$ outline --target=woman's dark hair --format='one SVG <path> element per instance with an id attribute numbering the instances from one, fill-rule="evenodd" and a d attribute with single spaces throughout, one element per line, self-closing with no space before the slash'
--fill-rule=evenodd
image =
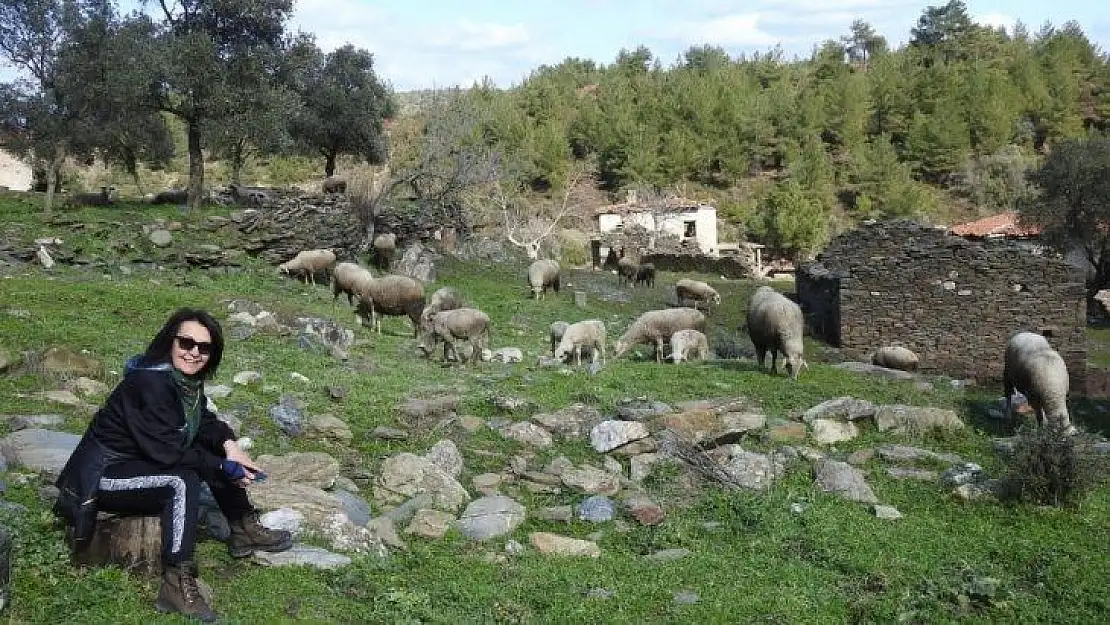
<path id="1" fill-rule="evenodd" d="M 204 367 L 198 372 L 197 377 L 204 379 L 209 379 L 214 376 L 221 362 L 224 345 L 224 341 L 220 324 L 206 311 L 187 308 L 181 308 L 174 312 L 149 344 L 144 354 L 144 360 L 151 363 L 169 362 L 171 358 L 173 343 L 182 323 L 189 321 L 194 321 L 204 326 L 211 335 L 212 346 L 210 355 Z"/>

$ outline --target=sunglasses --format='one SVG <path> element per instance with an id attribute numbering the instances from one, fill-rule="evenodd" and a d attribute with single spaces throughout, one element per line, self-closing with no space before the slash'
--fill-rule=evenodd
<path id="1" fill-rule="evenodd" d="M 175 339 L 180 349 L 187 352 L 191 350 L 196 347 L 200 355 L 210 355 L 214 345 L 210 342 L 202 342 L 186 336 L 176 336 Z"/>

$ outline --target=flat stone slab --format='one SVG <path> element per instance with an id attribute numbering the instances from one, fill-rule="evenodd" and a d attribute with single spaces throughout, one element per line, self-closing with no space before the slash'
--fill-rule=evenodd
<path id="1" fill-rule="evenodd" d="M 287 551 L 274 553 L 261 551 L 254 552 L 254 559 L 264 566 L 308 566 L 320 569 L 334 569 L 343 567 L 351 563 L 351 558 L 341 554 L 334 553 L 322 548 L 299 544 L 295 545 Z"/>

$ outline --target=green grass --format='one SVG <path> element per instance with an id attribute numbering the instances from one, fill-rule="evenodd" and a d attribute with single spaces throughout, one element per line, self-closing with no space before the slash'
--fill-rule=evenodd
<path id="1" fill-rule="evenodd" d="M 1110 607 L 1104 588 L 1110 569 L 1103 544 L 1110 526 L 1110 489 L 1102 486 L 1074 510 L 955 502 L 937 485 L 893 480 L 871 462 L 868 479 L 881 500 L 906 515 L 898 522 L 879 521 L 865 508 L 816 491 L 807 464 L 802 461 L 768 493 L 725 492 L 663 467 L 645 485 L 667 510 L 668 520 L 658 527 L 547 523 L 529 518 L 512 536 L 523 544 L 532 530 L 582 537 L 600 530 L 601 559 L 553 559 L 531 553 L 496 564 L 487 559 L 505 540 L 476 545 L 454 534 L 436 542 L 406 536 L 409 548 L 383 561 L 361 559 L 341 570 L 269 569 L 230 559 L 218 543 L 204 542 L 197 553 L 203 577 L 215 590 L 217 609 L 231 622 L 549 623 L 618 622 L 1101 622 Z M 237 390 L 219 406 L 244 410 L 243 430 L 256 438 L 257 454 L 319 449 L 336 455 L 346 471 L 375 471 L 385 457 L 402 450 L 423 452 L 443 433 L 405 423 L 394 407 L 411 397 L 450 393 L 462 398 L 461 415 L 500 416 L 489 400 L 497 394 L 528 398 L 540 412 L 583 401 L 608 412 L 622 398 L 646 396 L 668 402 L 737 395 L 757 398 L 770 417 L 789 418 L 823 400 L 847 394 L 880 402 L 955 408 L 970 425 L 965 434 L 896 441 L 959 453 L 998 474 L 988 435 L 1003 432 L 984 415 L 998 388 L 957 393 L 942 379 L 932 389 L 841 372 L 821 362 L 817 344 L 807 345 L 812 365 L 797 382 L 763 373 L 749 359 L 676 366 L 631 357 L 612 362 L 597 375 L 531 367 L 536 355 L 547 352 L 547 327 L 553 320 L 603 319 L 613 341 L 641 311 L 665 305 L 677 276 L 663 273 L 654 289 L 636 289 L 628 301 L 615 300 L 615 275 L 571 270 L 565 290 L 540 302 L 528 301 L 523 266 L 441 262 L 438 286 L 450 284 L 494 319 L 493 346 L 519 346 L 529 358 L 521 365 L 446 366 L 417 357 L 407 319 L 387 318 L 381 338 L 354 324 L 349 306 L 332 304 L 329 290 L 280 279 L 271 268 L 247 257 L 237 274 L 154 268 L 125 273 L 119 267 L 141 258 L 163 264 L 190 246 L 231 241 L 232 232 L 199 227 L 207 214 L 227 215 L 225 208 L 184 215 L 173 209 L 84 210 L 43 225 L 36 206 L 0 198 L 0 236 L 20 246 L 44 236 L 59 236 L 76 256 L 98 263 L 85 269 L 0 266 L 0 346 L 16 352 L 59 345 L 88 350 L 112 371 L 141 349 L 173 308 L 184 305 L 207 307 L 225 319 L 228 299 L 254 300 L 277 314 L 331 316 L 354 328 L 358 341 L 347 364 L 300 349 L 294 337 L 257 334 L 244 341 L 230 341 L 217 383 L 229 383 L 235 372 L 251 368 L 264 374 L 262 387 Z M 23 480 L 9 470 L 5 499 L 27 507 L 27 513 L 0 512 L 16 541 L 13 601 L 9 611 L 13 623 L 126 623 L 183 622 L 151 610 L 158 583 L 112 568 L 72 569 L 36 479 Z M 285 391 L 301 396 L 311 414 L 330 412 L 348 422 L 356 436 L 348 447 L 280 437 L 266 413 Z M 88 415 L 28 398 L 30 392 L 58 388 L 59 381 L 21 373 L 0 376 L 4 414 L 62 412 L 72 432 L 82 431 Z M 478 473 L 501 470 L 519 447 L 488 431 L 457 439 L 467 461 L 462 483 Z M 720 290 L 726 304 L 712 315 L 711 340 L 743 341 L 737 331 L 752 284 L 703 276 Z M 157 251 L 142 241 L 142 226 L 160 218 L 184 222 L 173 248 Z M 415 437 L 407 442 L 381 442 L 365 436 L 378 425 L 412 427 Z M 563 453 L 574 459 L 600 458 L 578 441 L 536 454 L 540 461 Z M 522 495 L 527 508 L 576 503 L 579 495 Z M 673 563 L 651 563 L 641 557 L 656 550 L 682 547 L 692 554 Z M 975 598 L 968 587 L 982 577 L 998 579 L 998 591 L 990 601 Z M 861 439 L 838 447 L 838 454 L 892 440 L 868 428 Z M 673 599 L 675 591 L 697 592 L 699 602 L 684 606 Z M 329 399 L 326 386 L 342 386 L 350 392 L 341 403 Z M 573 306 L 574 290 L 587 291 L 587 309 Z M 609 599 L 586 596 L 592 588 L 611 592 Z M 312 380 L 306 385 L 289 379 L 294 370 Z M 752 450 L 772 449 L 758 440 L 743 443 Z M 790 511 L 794 502 L 807 505 L 801 515 Z"/>

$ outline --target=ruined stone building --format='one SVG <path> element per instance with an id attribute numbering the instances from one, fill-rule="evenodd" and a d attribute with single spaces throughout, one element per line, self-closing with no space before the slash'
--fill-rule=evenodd
<path id="1" fill-rule="evenodd" d="M 949 234 L 946 230 L 902 220 L 868 224 L 835 238 L 813 263 L 802 266 L 797 273 L 797 291 L 810 334 L 840 348 L 846 357 L 863 360 L 879 346 L 900 344 L 919 354 L 922 372 L 972 378 L 982 381 L 1000 381 L 1006 340 L 1014 333 L 1023 330 L 1043 333 L 1066 360 L 1074 389 L 1082 390 L 1086 359 L 1086 307 L 1083 272 L 1063 260 L 1039 254 L 1008 240 L 970 240 Z"/>

